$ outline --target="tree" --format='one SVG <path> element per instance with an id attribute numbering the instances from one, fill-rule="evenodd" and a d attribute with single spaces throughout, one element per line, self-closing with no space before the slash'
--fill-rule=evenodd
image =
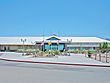
<path id="1" fill-rule="evenodd" d="M 99 48 L 99 52 L 104 53 L 106 53 L 106 63 L 107 61 L 107 54 L 110 50 L 108 47 L 108 43 L 106 42 L 102 42 L 104 43 L 100 43 Z M 100 58 L 101 60 L 101 55 Z M 99 53 L 99 55 L 100 55 L 100 54 Z"/>

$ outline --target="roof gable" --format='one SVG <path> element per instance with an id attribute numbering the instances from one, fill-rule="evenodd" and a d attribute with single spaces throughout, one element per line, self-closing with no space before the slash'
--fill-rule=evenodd
<path id="1" fill-rule="evenodd" d="M 59 38 L 55 37 L 51 37 L 46 40 L 61 40 Z"/>

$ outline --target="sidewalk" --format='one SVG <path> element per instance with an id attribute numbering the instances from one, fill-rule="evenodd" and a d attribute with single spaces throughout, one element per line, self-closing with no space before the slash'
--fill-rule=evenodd
<path id="1" fill-rule="evenodd" d="M 21 62 L 19 61 L 26 62 L 24 61 L 29 62 L 36 63 L 34 62 L 40 63 L 38 62 L 49 63 L 58 64 L 60 63 L 63 64 L 61 63 L 66 64 L 73 64 L 88 65 L 103 65 L 110 66 L 110 64 L 109 63 L 105 63 L 97 61 L 93 59 L 85 57 L 83 54 L 71 54 L 71 56 L 58 56 L 58 58 L 30 58 L 26 56 L 22 56 L 22 54 L 20 53 L 15 53 L 5 52 L 7 53 L 2 53 L 2 56 L 1 54 L 0 59 L 14 60 L 18 62 Z"/>

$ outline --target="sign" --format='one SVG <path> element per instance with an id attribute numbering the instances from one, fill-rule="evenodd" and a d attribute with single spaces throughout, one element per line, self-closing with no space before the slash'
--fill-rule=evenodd
<path id="1" fill-rule="evenodd" d="M 53 42 L 48 42 L 49 47 L 52 43 Z"/>

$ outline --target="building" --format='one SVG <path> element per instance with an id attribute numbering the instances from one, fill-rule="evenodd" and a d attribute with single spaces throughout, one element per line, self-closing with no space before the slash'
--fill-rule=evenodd
<path id="1" fill-rule="evenodd" d="M 61 50 L 59 51 L 68 50 L 72 50 L 70 49 L 74 50 L 76 49 L 85 50 L 93 50 L 99 47 L 99 44 L 104 42 L 108 42 L 110 48 L 110 41 L 108 40 L 106 40 L 101 38 L 95 37 L 59 37 L 55 35 L 52 36 L 48 37 L 0 37 L 0 51 L 15 51 L 24 47 L 25 48 L 31 48 L 38 49 L 36 48 L 43 50 Z"/>

